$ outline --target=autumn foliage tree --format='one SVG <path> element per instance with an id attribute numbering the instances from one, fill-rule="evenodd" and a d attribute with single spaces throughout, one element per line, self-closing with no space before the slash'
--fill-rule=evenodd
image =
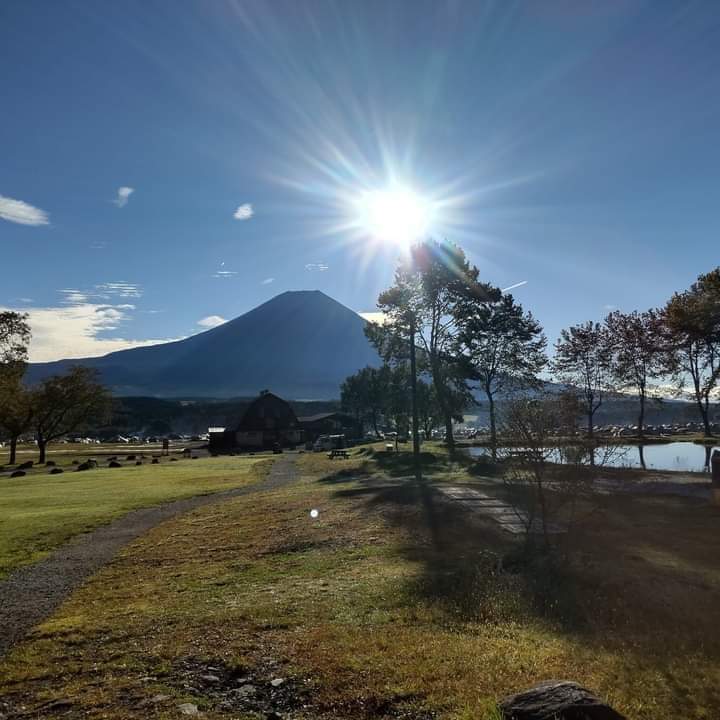
<path id="1" fill-rule="evenodd" d="M 684 387 L 688 378 L 692 384 L 692 395 L 702 419 L 705 437 L 711 436 L 710 413 L 710 401 L 720 383 L 720 266 L 706 274 L 700 276 L 687 291 L 674 294 L 664 309 L 663 314 L 667 345 L 666 366 L 673 377 L 679 390 Z"/>
<path id="2" fill-rule="evenodd" d="M 597 322 L 588 322 L 561 330 L 561 335 L 555 346 L 554 370 L 559 380 L 577 389 L 587 420 L 587 431 L 590 438 L 594 437 L 594 415 L 601 406 L 605 395 L 610 388 L 611 375 L 610 373 L 611 353 L 606 330 Z"/>
<path id="3" fill-rule="evenodd" d="M 15 465 L 18 439 L 29 428 L 32 410 L 27 391 L 23 385 L 22 380 L 25 370 L 31 333 L 27 314 L 10 311 L 0 312 L 0 428 L 8 436 L 10 443 L 9 463 Z"/>
<path id="4" fill-rule="evenodd" d="M 641 438 L 644 434 L 644 421 L 648 390 L 653 380 L 661 375 L 663 371 L 664 340 L 662 330 L 662 317 L 657 311 L 652 310 L 640 313 L 636 311 L 629 313 L 614 311 L 604 320 L 609 344 L 612 375 L 622 389 L 632 389 L 637 395 L 639 404 L 638 433 Z"/>
<path id="5" fill-rule="evenodd" d="M 48 443 L 78 430 L 104 421 L 109 415 L 111 408 L 111 398 L 104 386 L 98 381 L 96 371 L 76 365 L 63 375 L 52 376 L 44 380 L 32 391 L 33 421 L 39 452 L 39 463 L 45 463 Z"/>

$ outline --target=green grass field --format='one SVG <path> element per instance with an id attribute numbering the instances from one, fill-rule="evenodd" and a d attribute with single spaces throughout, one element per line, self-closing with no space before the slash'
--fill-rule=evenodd
<path id="1" fill-rule="evenodd" d="M 408 480 L 409 454 L 372 454 L 364 450 L 347 461 L 330 461 L 323 453 L 299 456 L 300 480 L 292 485 L 204 507 L 160 525 L 127 547 L 115 561 L 100 571 L 0 663 L 0 698 L 27 715 L 115 719 L 179 717 L 179 703 L 196 703 L 206 720 L 250 720 L 276 713 L 287 718 L 491 720 L 494 700 L 548 678 L 574 679 L 602 695 L 631 720 L 712 720 L 720 715 L 720 560 L 712 551 L 720 524 L 717 508 L 682 497 L 609 496 L 573 540 L 573 558 L 557 568 L 511 563 L 518 546 L 494 524 L 424 491 Z M 430 492 L 435 482 L 491 483 L 441 452 L 425 454 Z M 213 460 L 198 460 L 185 465 L 199 475 Z"/>
<path id="2" fill-rule="evenodd" d="M 16 566 L 36 560 L 74 535 L 89 530 L 130 510 L 190 496 L 214 492 L 242 485 L 259 480 L 269 463 L 259 458 L 226 457 L 172 462 L 166 457 L 154 466 L 148 458 L 141 467 L 128 462 L 123 468 L 100 468 L 76 473 L 68 460 L 62 464 L 67 472 L 51 476 L 46 468 L 38 468 L 21 478 L 0 477 L 0 577 Z"/>

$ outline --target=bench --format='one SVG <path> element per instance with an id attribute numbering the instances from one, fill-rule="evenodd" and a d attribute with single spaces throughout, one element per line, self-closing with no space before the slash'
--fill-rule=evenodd
<path id="1" fill-rule="evenodd" d="M 342 458 L 343 459 L 349 459 L 349 454 L 348 450 L 344 449 L 333 449 L 327 454 L 330 459 Z"/>

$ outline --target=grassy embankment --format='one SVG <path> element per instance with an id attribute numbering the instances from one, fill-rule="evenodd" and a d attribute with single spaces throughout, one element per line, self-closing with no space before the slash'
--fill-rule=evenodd
<path id="1" fill-rule="evenodd" d="M 68 459 L 62 465 L 67 470 L 63 474 L 51 475 L 48 468 L 41 467 L 31 470 L 25 477 L 11 478 L 6 475 L 0 477 L 0 578 L 14 567 L 34 561 L 78 533 L 85 532 L 131 510 L 176 499 L 228 489 L 259 480 L 268 466 L 267 459 L 261 466 L 262 458 L 221 458 L 172 462 L 167 458 L 162 458 L 159 464 L 152 464 L 147 457 L 142 466 L 135 466 L 134 462 L 125 462 L 122 468 L 101 467 L 83 472 L 76 472 Z"/>
<path id="2" fill-rule="evenodd" d="M 632 720 L 715 719 L 720 711 L 720 558 L 715 551 L 720 518 L 716 509 L 681 497 L 607 497 L 603 508 L 583 522 L 583 533 L 573 539 L 573 561 L 557 569 L 510 562 L 515 544 L 493 524 L 436 497 L 432 482 L 470 482 L 492 489 L 493 483 L 440 454 L 426 455 L 426 468 L 433 478 L 427 491 L 407 480 L 409 457 L 360 454 L 347 461 L 330 461 L 323 455 L 301 455 L 302 480 L 291 486 L 206 507 L 166 523 L 129 547 L 117 561 L 99 573 L 0 665 L 0 693 L 10 710 L 24 704 L 28 715 L 98 718 L 176 718 L 180 702 L 197 703 L 206 719 L 266 717 L 272 709 L 284 717 L 325 718 L 491 718 L 492 699 L 547 678 L 572 678 L 600 692 Z M 496 560 L 505 556 L 502 572 Z"/>

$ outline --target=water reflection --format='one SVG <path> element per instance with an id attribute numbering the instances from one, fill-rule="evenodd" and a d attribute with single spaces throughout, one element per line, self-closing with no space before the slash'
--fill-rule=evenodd
<path id="1" fill-rule="evenodd" d="M 567 446 L 559 447 L 551 454 L 550 461 L 573 464 L 579 463 L 602 466 L 639 468 L 647 470 L 665 470 L 710 473 L 713 446 L 705 446 L 687 442 L 672 442 L 664 444 L 634 445 L 602 445 L 592 450 L 586 447 L 576 446 Z M 490 450 L 482 447 L 473 447 L 468 449 L 471 456 L 478 457 L 490 454 Z"/>

